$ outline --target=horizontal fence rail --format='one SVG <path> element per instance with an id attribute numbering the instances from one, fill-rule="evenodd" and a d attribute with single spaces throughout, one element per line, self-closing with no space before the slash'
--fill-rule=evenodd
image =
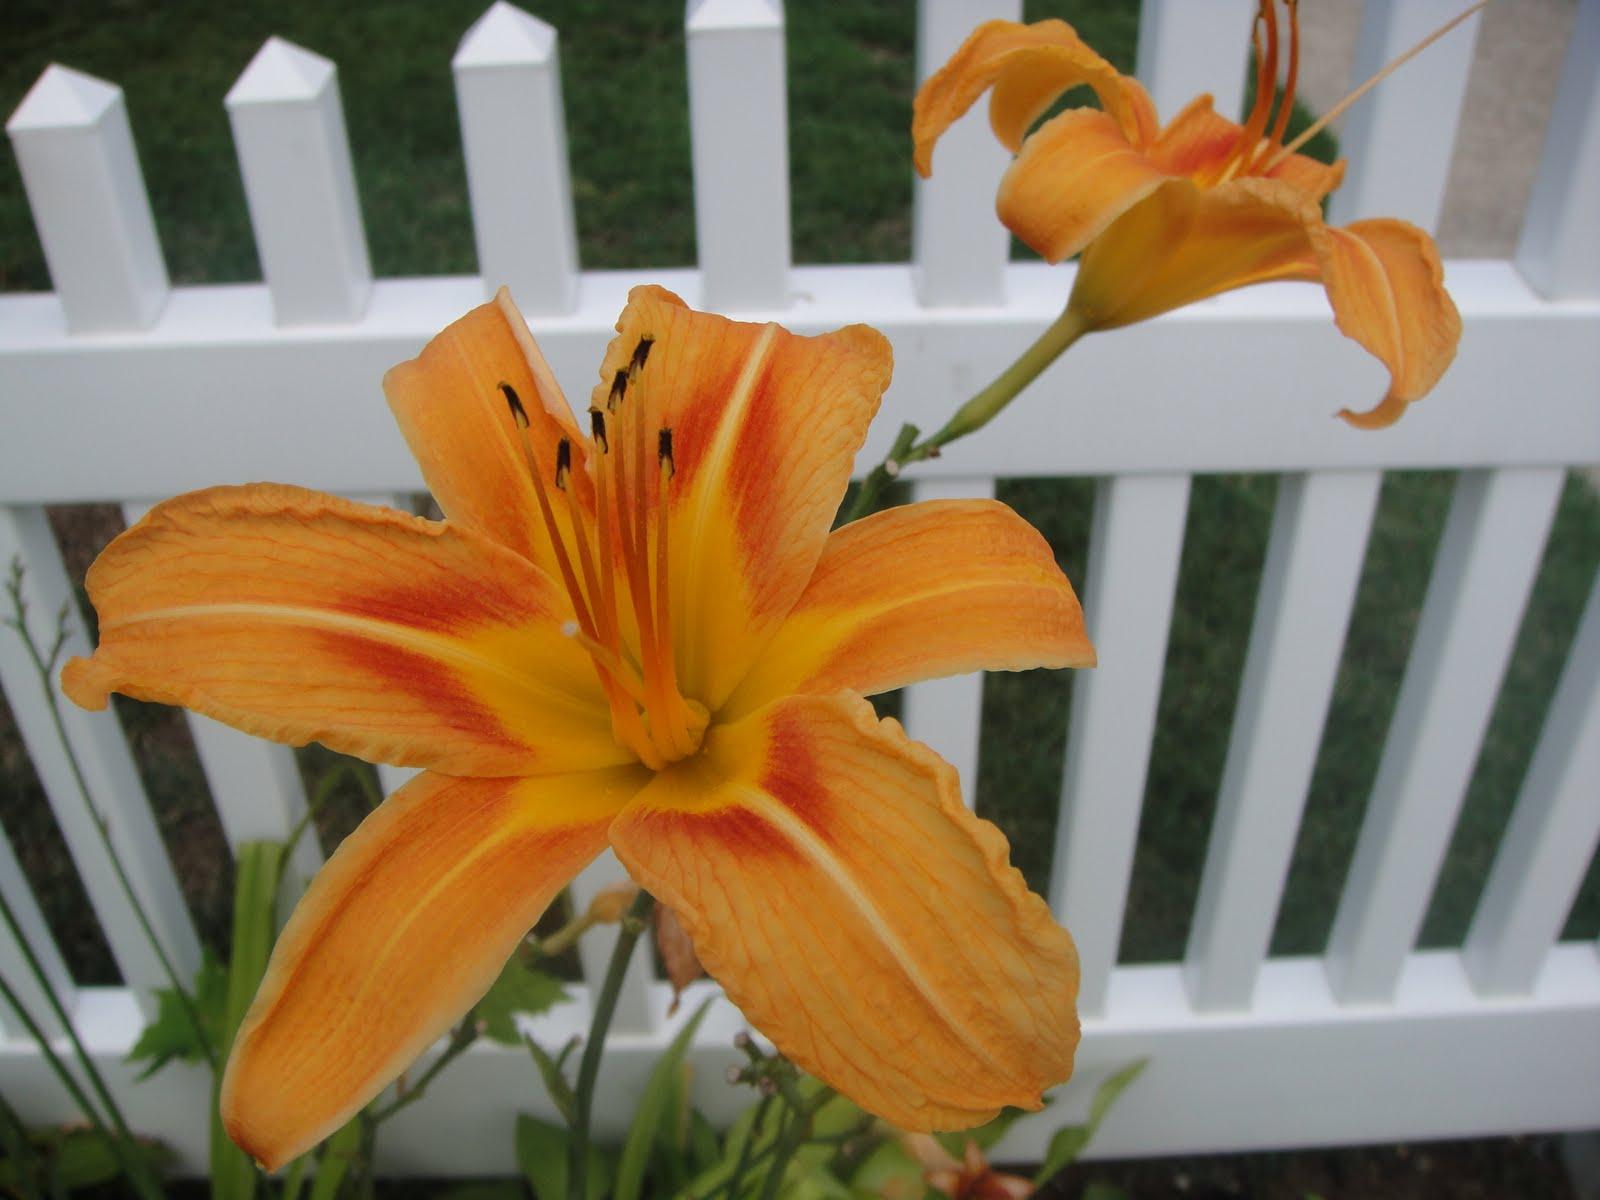
<path id="1" fill-rule="evenodd" d="M 1000 1157 L 1039 1158 L 1054 1129 L 1082 1114 L 1096 1083 L 1134 1058 L 1151 1060 L 1091 1148 L 1111 1157 L 1600 1126 L 1600 953 L 1558 935 L 1600 841 L 1600 585 L 1592 593 L 1463 947 L 1418 951 L 1417 937 L 1514 646 L 1569 467 L 1600 463 L 1600 235 L 1600 0 L 1582 0 L 1516 258 L 1445 264 L 1465 328 L 1457 363 L 1434 392 L 1382 435 L 1351 430 L 1331 414 L 1376 403 L 1388 382 L 1382 369 L 1334 329 L 1320 288 L 1280 283 L 1232 293 L 1084 344 L 996 422 L 915 469 L 914 498 L 986 497 L 1019 476 L 1095 479 L 1083 602 L 1102 665 L 1073 679 L 1048 900 L 1079 941 L 1085 1035 L 1076 1078 L 1053 1109 L 1015 1125 Z M 47 69 L 7 123 L 55 290 L 0 296 L 0 560 L 20 560 L 34 619 L 67 611 L 74 654 L 89 646 L 45 505 L 111 501 L 131 524 L 160 497 L 218 483 L 274 478 L 400 508 L 424 485 L 378 391 L 382 373 L 504 282 L 511 286 L 569 396 L 585 397 L 630 286 L 659 281 L 694 303 L 809 333 L 869 321 L 894 342 L 895 379 L 858 466 L 878 461 L 902 421 L 934 425 L 1015 357 L 1062 308 L 1074 269 L 1015 262 L 991 206 L 1006 159 L 975 110 L 941 142 L 939 174 L 914 184 L 909 264 L 794 266 L 790 234 L 787 25 L 780 0 L 691 0 L 685 24 L 698 264 L 652 272 L 585 270 L 579 259 L 560 60 L 564 31 L 499 0 L 439 56 L 454 78 L 480 275 L 413 279 L 373 278 L 335 63 L 306 48 L 269 38 L 218 104 L 226 104 L 263 282 L 175 288 L 169 281 L 120 88 L 60 65 Z M 185 1171 L 204 1167 L 209 1079 L 179 1064 L 142 1083 L 125 1061 L 165 976 L 110 867 L 102 825 L 178 971 L 193 972 L 201 947 L 116 713 L 61 708 L 96 807 L 79 793 L 33 667 L 10 632 L 0 635 L 0 684 L 126 987 L 87 987 L 72 979 L 6 838 L 0 834 L 0 885 L 80 1033 L 139 1129 L 172 1144 Z M 1200 886 L 1181 963 L 1118 964 L 1195 474 L 1267 472 L 1280 481 Z M 1269 954 L 1387 469 L 1460 471 L 1393 719 L 1325 954 L 1289 958 Z M 1382 88 L 1344 129 L 1350 172 L 1330 219 L 1393 215 L 1436 225 L 1477 32 L 1475 17 L 1421 67 Z M 383 1169 L 419 1175 L 511 1172 L 514 1113 L 547 1110 L 524 1052 L 477 1045 L 382 1139 Z M 1203 89 L 1234 113 L 1243 96 L 1252 0 L 1145 0 L 1138 68 L 1165 116 Z M 187 725 L 228 845 L 288 835 L 308 806 L 294 754 L 193 715 Z M 622 1132 L 647 1072 L 682 1020 L 642 954 L 627 975 L 595 1107 L 605 1131 Z M 974 804 L 985 679 L 977 674 L 912 686 L 902 699 L 906 726 L 956 765 Z M 31 1122 L 75 1116 L 23 1029 L 0 1012 L 0 1088 Z M 931 74 L 980 18 L 1019 18 L 1019 0 L 922 0 L 916 13 L 917 77 Z M 1454 12 L 1447 0 L 1368 0 L 1356 71 L 1368 72 Z M 694 1098 L 714 1120 L 728 1121 L 747 1096 L 722 1083 L 741 1016 L 718 1003 L 693 1044 Z M 569 1001 L 526 1027 L 552 1047 L 586 1030 L 590 989 L 580 984 Z M 572 884 L 579 906 L 624 873 L 608 852 Z M 580 944 L 583 979 L 600 978 L 614 933 Z M 0 930 L 0 973 L 25 985 L 22 947 Z M 321 865 L 313 839 L 298 841 L 290 892 Z M 36 989 L 22 997 L 59 1038 Z M 412 773 L 380 766 L 386 792 Z"/>

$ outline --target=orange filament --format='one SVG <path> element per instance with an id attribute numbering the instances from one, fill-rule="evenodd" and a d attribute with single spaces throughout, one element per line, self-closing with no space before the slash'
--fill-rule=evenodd
<path id="1" fill-rule="evenodd" d="M 1294 140 L 1283 146 L 1261 163 L 1257 173 L 1265 175 L 1297 151 L 1321 130 L 1337 119 L 1359 99 L 1395 71 L 1486 6 L 1489 0 L 1479 0 L 1458 15 L 1424 38 L 1334 105 L 1316 121 L 1300 133 Z"/>
<path id="2" fill-rule="evenodd" d="M 526 461 L 575 618 L 562 630 L 588 653 L 610 703 L 614 736 L 647 766 L 657 770 L 696 751 L 706 723 L 704 708 L 684 698 L 678 684 L 672 635 L 668 519 L 670 484 L 675 473 L 670 430 L 658 427 L 655 471 L 649 465 L 651 411 L 646 396 L 629 390 L 644 368 L 651 342 L 643 340 L 627 370 L 617 372 L 605 410 L 591 410 L 591 437 L 585 463 L 593 478 L 594 512 L 581 505 L 572 479 L 574 447 L 566 437 L 559 440 L 554 482 L 566 499 L 565 513 L 577 551 L 570 554 L 545 485 L 545 477 L 520 404 L 509 386 L 502 385 L 521 436 Z M 615 571 L 619 559 L 638 638 L 634 645 L 621 619 Z"/>

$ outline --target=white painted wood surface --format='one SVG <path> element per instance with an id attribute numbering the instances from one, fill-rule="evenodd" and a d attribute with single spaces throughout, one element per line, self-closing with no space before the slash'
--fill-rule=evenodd
<path id="1" fill-rule="evenodd" d="M 1542 160 L 1528 204 L 1515 257 L 1516 267 L 1540 294 L 1551 299 L 1600 299 L 1600 223 L 1594 216 L 1600 209 L 1600 0 L 1581 0 L 1556 94 Z"/>
<path id="2" fill-rule="evenodd" d="M 1110 1014 L 1086 1020 L 1076 1075 L 1047 1111 L 1020 1120 L 994 1153 L 997 1162 L 1038 1160 L 1057 1128 L 1082 1118 L 1095 1087 L 1109 1073 L 1143 1057 L 1150 1065 L 1123 1095 L 1087 1150 L 1088 1159 L 1126 1158 L 1169 1146 L 1175 1154 L 1302 1146 L 1311 1135 L 1332 1144 L 1489 1135 L 1517 1129 L 1585 1128 L 1600 1125 L 1600 959 L 1588 945 L 1558 946 L 1534 993 L 1486 1004 L 1473 992 L 1457 953 L 1432 951 L 1410 959 L 1392 1007 L 1353 1010 L 1337 1003 L 1316 959 L 1275 959 L 1263 971 L 1252 1015 L 1195 1019 L 1177 966 L 1122 967 L 1112 976 Z M 518 1111 L 557 1121 L 522 1049 L 481 1044 L 439 1077 L 427 1100 L 396 1118 L 378 1144 L 382 1173 L 472 1176 L 515 1173 L 513 1129 Z M 121 991 L 89 990 L 81 1002 L 98 1063 L 140 1127 L 178 1150 L 180 1170 L 204 1172 L 207 1088 L 201 1071 L 180 1065 L 136 1086 L 123 1056 L 138 1031 L 137 1016 Z M 619 1038 L 609 1050 L 594 1105 L 601 1137 L 621 1139 L 650 1069 L 680 1023 L 710 989 L 696 984 L 673 1023 L 662 1019 L 651 1034 Z M 716 1005 L 690 1046 L 691 1098 L 712 1120 L 722 1124 L 750 1102 L 751 1091 L 726 1084 L 725 1068 L 743 1059 L 730 1042 L 743 1023 L 729 1005 Z M 70 1120 L 72 1112 L 31 1045 L 7 1048 L 8 1081 L 42 1120 Z M 525 1027 L 552 1051 L 585 1030 L 588 990 L 574 987 L 574 1000 Z M 658 983 L 649 991 L 652 1014 L 664 1014 L 668 988 Z"/>
<path id="3" fill-rule="evenodd" d="M 137 331 L 156 322 L 168 298 L 169 282 L 137 156 L 121 88 L 58 64 L 47 68 L 6 123 L 35 224 L 67 329 L 76 334 Z"/>
<path id="4" fill-rule="evenodd" d="M 1466 326 L 1457 360 L 1438 388 L 1381 435 L 1350 428 L 1332 415 L 1343 406 L 1376 402 L 1387 385 L 1387 372 L 1333 327 L 1321 289 L 1287 282 L 1235 292 L 1144 324 L 1086 339 L 999 419 L 918 468 L 919 476 L 1006 476 L 1512 465 L 1600 462 L 1600 430 L 1587 382 L 1600 377 L 1600 300 L 1545 301 L 1506 262 L 1453 262 L 1448 279 Z M 138 339 L 73 340 L 64 333 L 54 296 L 0 296 L 0 427 L 28 429 L 27 438 L 0 438 L 0 504 L 155 496 L 230 480 L 273 479 L 338 491 L 410 490 L 421 486 L 419 472 L 380 396 L 381 374 L 483 298 L 477 276 L 379 281 L 363 320 L 346 326 L 283 330 L 274 325 L 265 287 L 249 285 L 176 289 L 161 325 Z M 784 325 L 807 334 L 862 320 L 885 332 L 896 349 L 895 378 L 857 464 L 862 471 L 882 457 L 903 420 L 933 428 L 1009 363 L 1059 312 L 1072 272 L 1024 262 L 1009 267 L 1006 305 L 984 310 L 925 308 L 917 300 L 909 265 L 796 268 L 796 301 Z M 690 297 L 700 289 L 696 271 L 585 272 L 580 309 L 570 317 L 537 324 L 539 340 L 569 395 L 586 395 L 631 285 L 654 281 Z M 1545 396 L 1535 421 L 1507 396 Z"/>
<path id="5" fill-rule="evenodd" d="M 975 804 L 978 769 L 984 678 L 982 671 L 909 685 L 903 692 L 903 723 L 910 736 L 928 745 L 959 771 L 962 795 L 969 808 Z M 941 499 L 993 499 L 996 481 L 991 478 L 918 481 L 911 486 L 914 501 Z"/>
<path id="6" fill-rule="evenodd" d="M 1346 1004 L 1382 1004 L 1391 1000 L 1422 924 L 1518 629 L 1564 480 L 1562 470 L 1501 470 L 1464 472 L 1458 482 L 1358 843 L 1329 939 L 1326 963 L 1335 994 Z"/>
<path id="7" fill-rule="evenodd" d="M 353 321 L 361 316 L 371 295 L 372 275 L 334 63 L 324 57 L 274 36 L 269 37 L 228 93 L 225 102 L 236 147 L 257 248 L 279 325 L 312 325 Z"/>
<path id="8" fill-rule="evenodd" d="M 1148 89 L 1163 122 L 1171 119 L 1199 93 L 1212 94 L 1216 112 L 1236 121 L 1241 115 L 1250 58 L 1250 31 L 1257 8 L 1257 0 L 1142 0 L 1137 48 L 1136 75 Z"/>
<path id="9" fill-rule="evenodd" d="M 97 824 L 103 822 L 156 933 L 180 977 L 187 981 L 200 963 L 199 943 L 128 746 L 114 712 L 88 712 L 59 695 L 59 677 L 54 681 L 64 726 L 82 769 L 95 810 L 86 806 L 58 737 L 35 669 L 19 639 L 7 631 L 0 639 L 0 677 L 6 697 L 123 979 L 137 991 L 142 1008 L 154 1015 L 153 990 L 169 982 L 115 875 Z M 20 560 L 31 628 L 46 650 L 54 636 L 56 614 L 65 606 L 71 632 L 65 644 L 65 656 L 88 654 L 83 622 L 42 507 L 0 507 L 0 564 Z"/>
<path id="10" fill-rule="evenodd" d="M 1598 580 L 1589 600 L 1509 826 L 1504 835 L 1464 945 L 1463 960 L 1475 987 L 1484 996 L 1530 995 L 1566 918 L 1600 840 L 1600 584 Z"/>
<path id="11" fill-rule="evenodd" d="M 76 1004 L 76 987 L 54 941 L 7 836 L 0 829 L 0 891 L 52 992 L 70 1015 Z M 0 921 L 0 977 L 12 988 L 21 1004 L 47 1037 L 58 1037 L 65 1032 L 48 1001 L 24 951 L 6 924 Z M 27 1027 L 8 1006 L 0 1002 L 0 1043 L 7 1041 L 27 1042 Z"/>
<path id="12" fill-rule="evenodd" d="M 1049 899 L 1054 913 L 1074 933 L 1081 964 L 1080 1014 L 1097 1017 L 1105 1012 L 1107 983 L 1117 956 L 1148 767 L 1190 491 L 1188 475 L 1118 476 L 1098 482 L 1083 603 L 1099 666 L 1074 674 L 1062 798 Z"/>
<path id="13" fill-rule="evenodd" d="M 779 310 L 789 307 L 791 257 L 784 15 L 781 0 L 689 0 L 686 23 L 689 108 L 698 260 L 702 275 L 701 306 L 720 311 Z"/>
<path id="14" fill-rule="evenodd" d="M 1345 180 L 1329 201 L 1329 220 L 1336 224 L 1367 217 L 1398 217 L 1430 230 L 1437 226 L 1481 16 L 1477 13 L 1425 51 L 1426 59 L 1387 78 L 1349 111 L 1340 128 L 1340 154 L 1350 160 Z M 1462 11 L 1460 0 L 1365 0 L 1351 86 L 1359 85 Z"/>
<path id="15" fill-rule="evenodd" d="M 504 0 L 496 0 L 462 38 L 452 62 L 479 265 L 486 297 L 505 285 L 526 315 L 570 312 L 577 303 L 578 254 L 559 61 L 558 32 L 554 27 Z"/>
<path id="16" fill-rule="evenodd" d="M 1248 1010 L 1269 945 L 1337 674 L 1381 483 L 1378 471 L 1299 474 L 1281 481 L 1215 819 L 1186 952 L 1186 981 L 1195 1007 L 1200 1011 Z"/>
<path id="17" fill-rule="evenodd" d="M 932 178 L 913 180 L 912 251 L 918 300 L 929 306 L 968 306 L 1000 304 L 1003 300 L 1011 234 L 995 217 L 995 197 L 1000 178 L 1011 158 L 990 131 L 986 103 L 980 102 L 942 136 L 935 150 Z M 926 0 L 918 6 L 916 57 L 919 84 L 942 65 L 981 21 L 993 19 L 1021 21 L 1022 0 Z"/>

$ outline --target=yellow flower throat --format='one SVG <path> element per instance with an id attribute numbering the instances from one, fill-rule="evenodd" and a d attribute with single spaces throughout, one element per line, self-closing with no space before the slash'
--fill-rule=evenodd
<path id="1" fill-rule="evenodd" d="M 562 629 L 588 652 L 608 701 L 613 735 L 647 767 L 658 770 L 697 751 L 708 721 L 705 706 L 683 696 L 678 684 L 670 612 L 670 544 L 667 500 L 675 469 L 671 428 L 655 427 L 653 463 L 646 405 L 628 402 L 628 387 L 644 368 L 653 342 L 645 337 L 637 345 L 628 367 L 616 372 L 605 408 L 591 410 L 594 514 L 579 503 L 572 481 L 571 439 L 560 438 L 553 473 L 539 461 L 526 411 L 511 384 L 499 383 L 518 429 L 528 470 L 574 616 Z M 627 639 L 615 575 L 619 563 L 638 639 Z M 575 553 L 569 548 L 546 479 L 562 494 Z"/>

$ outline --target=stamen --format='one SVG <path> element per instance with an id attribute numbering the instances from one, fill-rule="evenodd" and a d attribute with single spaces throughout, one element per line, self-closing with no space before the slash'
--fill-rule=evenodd
<path id="1" fill-rule="evenodd" d="M 515 423 L 519 429 L 527 429 L 530 423 L 525 410 L 516 392 L 510 384 L 502 381 L 498 385 L 508 404 Z"/>
<path id="2" fill-rule="evenodd" d="M 653 343 L 653 338 L 646 336 L 640 339 L 633 353 L 628 370 L 629 379 L 635 378 L 642 370 L 649 356 Z"/>
<path id="3" fill-rule="evenodd" d="M 584 634 L 575 621 L 568 621 L 561 626 L 563 635 L 575 641 L 586 650 L 597 663 L 605 668 L 638 706 L 646 706 L 642 682 L 636 670 L 629 667 L 611 648 L 600 643 Z"/>
<path id="4" fill-rule="evenodd" d="M 610 446 L 606 428 L 605 414 L 599 410 L 591 410 L 591 428 L 595 444 L 603 456 L 595 472 L 597 523 L 596 535 L 597 555 L 600 561 L 601 583 L 601 611 L 605 619 L 600 635 L 614 651 L 621 650 L 615 598 L 615 589 L 612 541 L 612 523 L 607 482 L 610 472 L 607 468 Z"/>
<path id="5" fill-rule="evenodd" d="M 1277 62 L 1279 38 L 1275 5 L 1278 0 L 1260 0 L 1257 16 L 1252 29 L 1252 40 L 1256 61 L 1255 96 L 1251 111 L 1233 152 L 1229 157 L 1216 182 L 1220 184 L 1231 180 L 1251 159 L 1268 124 L 1277 83 Z M 1264 51 L 1262 39 L 1263 28 L 1266 36 Z"/>
<path id="6" fill-rule="evenodd" d="M 629 376 L 627 370 L 619 369 L 615 374 L 607 401 L 607 410 L 615 414 L 623 401 Z"/>
<path id="7" fill-rule="evenodd" d="M 1348 94 L 1262 165 L 1261 172 L 1267 173 L 1297 151 L 1319 132 L 1341 116 L 1360 98 L 1395 71 L 1486 6 L 1489 0 L 1479 0 L 1387 65 L 1371 78 Z"/>
<path id="8" fill-rule="evenodd" d="M 592 439 L 598 448 L 603 452 L 609 452 L 609 443 L 607 438 L 605 422 L 605 414 L 600 410 L 591 408 L 590 413 Z"/>
<path id="9" fill-rule="evenodd" d="M 1292 113 L 1297 85 L 1299 61 L 1298 0 L 1285 0 L 1288 11 L 1290 33 L 1288 66 L 1279 111 L 1267 139 L 1269 144 L 1281 143 Z"/>
<path id="10" fill-rule="evenodd" d="M 571 466 L 571 446 L 569 438 L 563 437 L 558 441 L 555 477 L 555 484 L 557 488 L 567 492 Z"/>

